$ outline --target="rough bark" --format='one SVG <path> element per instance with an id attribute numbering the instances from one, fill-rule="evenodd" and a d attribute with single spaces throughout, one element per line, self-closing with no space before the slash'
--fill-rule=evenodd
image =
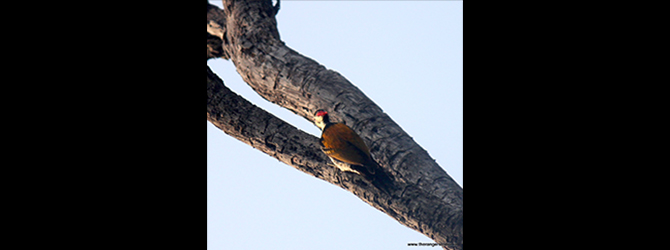
<path id="1" fill-rule="evenodd" d="M 264 98 L 293 112 L 313 122 L 313 113 L 319 109 L 328 110 L 332 120 L 344 122 L 358 132 L 370 148 L 372 154 L 382 167 L 392 176 L 396 190 L 389 195 L 368 184 L 359 176 L 346 172 L 342 172 L 328 165 L 328 158 L 320 151 L 317 138 L 298 129 L 255 106 L 226 88 L 221 80 L 208 68 L 207 97 L 207 120 L 228 134 L 275 158 L 308 174 L 341 187 L 355 194 L 362 200 L 392 217 L 401 223 L 426 235 L 447 249 L 463 249 L 463 227 L 462 188 L 406 133 L 398 125 L 361 91 L 341 75 L 290 49 L 280 39 L 274 16 L 278 8 L 273 8 L 271 0 L 246 1 L 236 0 L 223 0 L 224 10 L 208 4 L 208 58 L 219 57 L 232 60 L 243 80 Z"/>

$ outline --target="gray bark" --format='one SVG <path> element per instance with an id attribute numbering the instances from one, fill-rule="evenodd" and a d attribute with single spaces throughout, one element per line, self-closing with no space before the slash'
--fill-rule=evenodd
<path id="1" fill-rule="evenodd" d="M 222 81 L 207 67 L 207 119 L 224 132 L 277 159 L 310 175 L 341 187 L 357 196 L 365 202 L 394 218 L 400 223 L 418 231 L 439 243 L 446 249 L 463 249 L 463 190 L 425 151 L 367 96 L 337 72 L 330 70 L 284 45 L 279 36 L 274 16 L 278 8 L 273 8 L 271 0 L 246 1 L 236 0 L 223 0 L 224 10 L 208 4 L 207 18 L 208 34 L 208 58 L 218 57 L 232 60 L 243 80 L 264 98 L 297 114 L 312 122 L 314 112 L 319 109 L 326 109 L 334 121 L 345 122 L 363 138 L 377 162 L 392 176 L 395 191 L 388 194 L 370 185 L 357 175 L 340 171 L 328 165 L 329 159 L 319 149 L 318 138 L 302 131 L 250 103 L 226 88 Z"/>

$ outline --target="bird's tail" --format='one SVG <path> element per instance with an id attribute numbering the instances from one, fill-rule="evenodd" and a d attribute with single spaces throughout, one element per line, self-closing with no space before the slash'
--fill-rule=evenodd
<path id="1" fill-rule="evenodd" d="M 369 165 L 373 165 L 372 167 L 358 166 L 352 166 L 356 171 L 360 172 L 363 177 L 372 184 L 379 189 L 385 192 L 390 195 L 394 191 L 396 186 L 389 174 L 377 163 L 374 161 Z"/>

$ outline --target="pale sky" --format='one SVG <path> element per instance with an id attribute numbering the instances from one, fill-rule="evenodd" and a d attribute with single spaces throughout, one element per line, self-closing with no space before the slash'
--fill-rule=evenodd
<path id="1" fill-rule="evenodd" d="M 280 36 L 287 46 L 331 69 L 340 73 L 365 93 L 426 150 L 448 174 L 462 186 L 463 182 L 463 1 L 283 1 L 277 19 Z M 227 135 L 207 122 L 207 250 L 232 249 L 416 249 L 426 246 L 406 246 L 410 242 L 434 242 L 425 236 L 401 224 L 343 189 L 303 173 Z M 309 121 L 263 99 L 242 81 L 231 62 L 218 59 L 207 62 L 211 69 L 221 77 L 228 88 L 298 128 L 319 137 L 321 132 Z M 209 0 L 211 4 L 221 6 L 221 2 Z"/>

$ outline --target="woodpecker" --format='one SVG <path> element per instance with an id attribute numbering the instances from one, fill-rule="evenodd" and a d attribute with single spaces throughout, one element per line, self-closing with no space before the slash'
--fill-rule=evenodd
<path id="1" fill-rule="evenodd" d="M 327 112 L 323 110 L 318 110 L 315 114 L 315 124 L 322 130 L 321 141 L 322 150 L 331 160 L 336 167 L 343 171 L 351 172 L 362 176 L 369 181 L 385 191 L 389 192 L 390 179 L 381 168 L 376 161 L 372 159 L 368 148 L 360 136 L 349 127 L 343 123 L 331 123 Z"/>

